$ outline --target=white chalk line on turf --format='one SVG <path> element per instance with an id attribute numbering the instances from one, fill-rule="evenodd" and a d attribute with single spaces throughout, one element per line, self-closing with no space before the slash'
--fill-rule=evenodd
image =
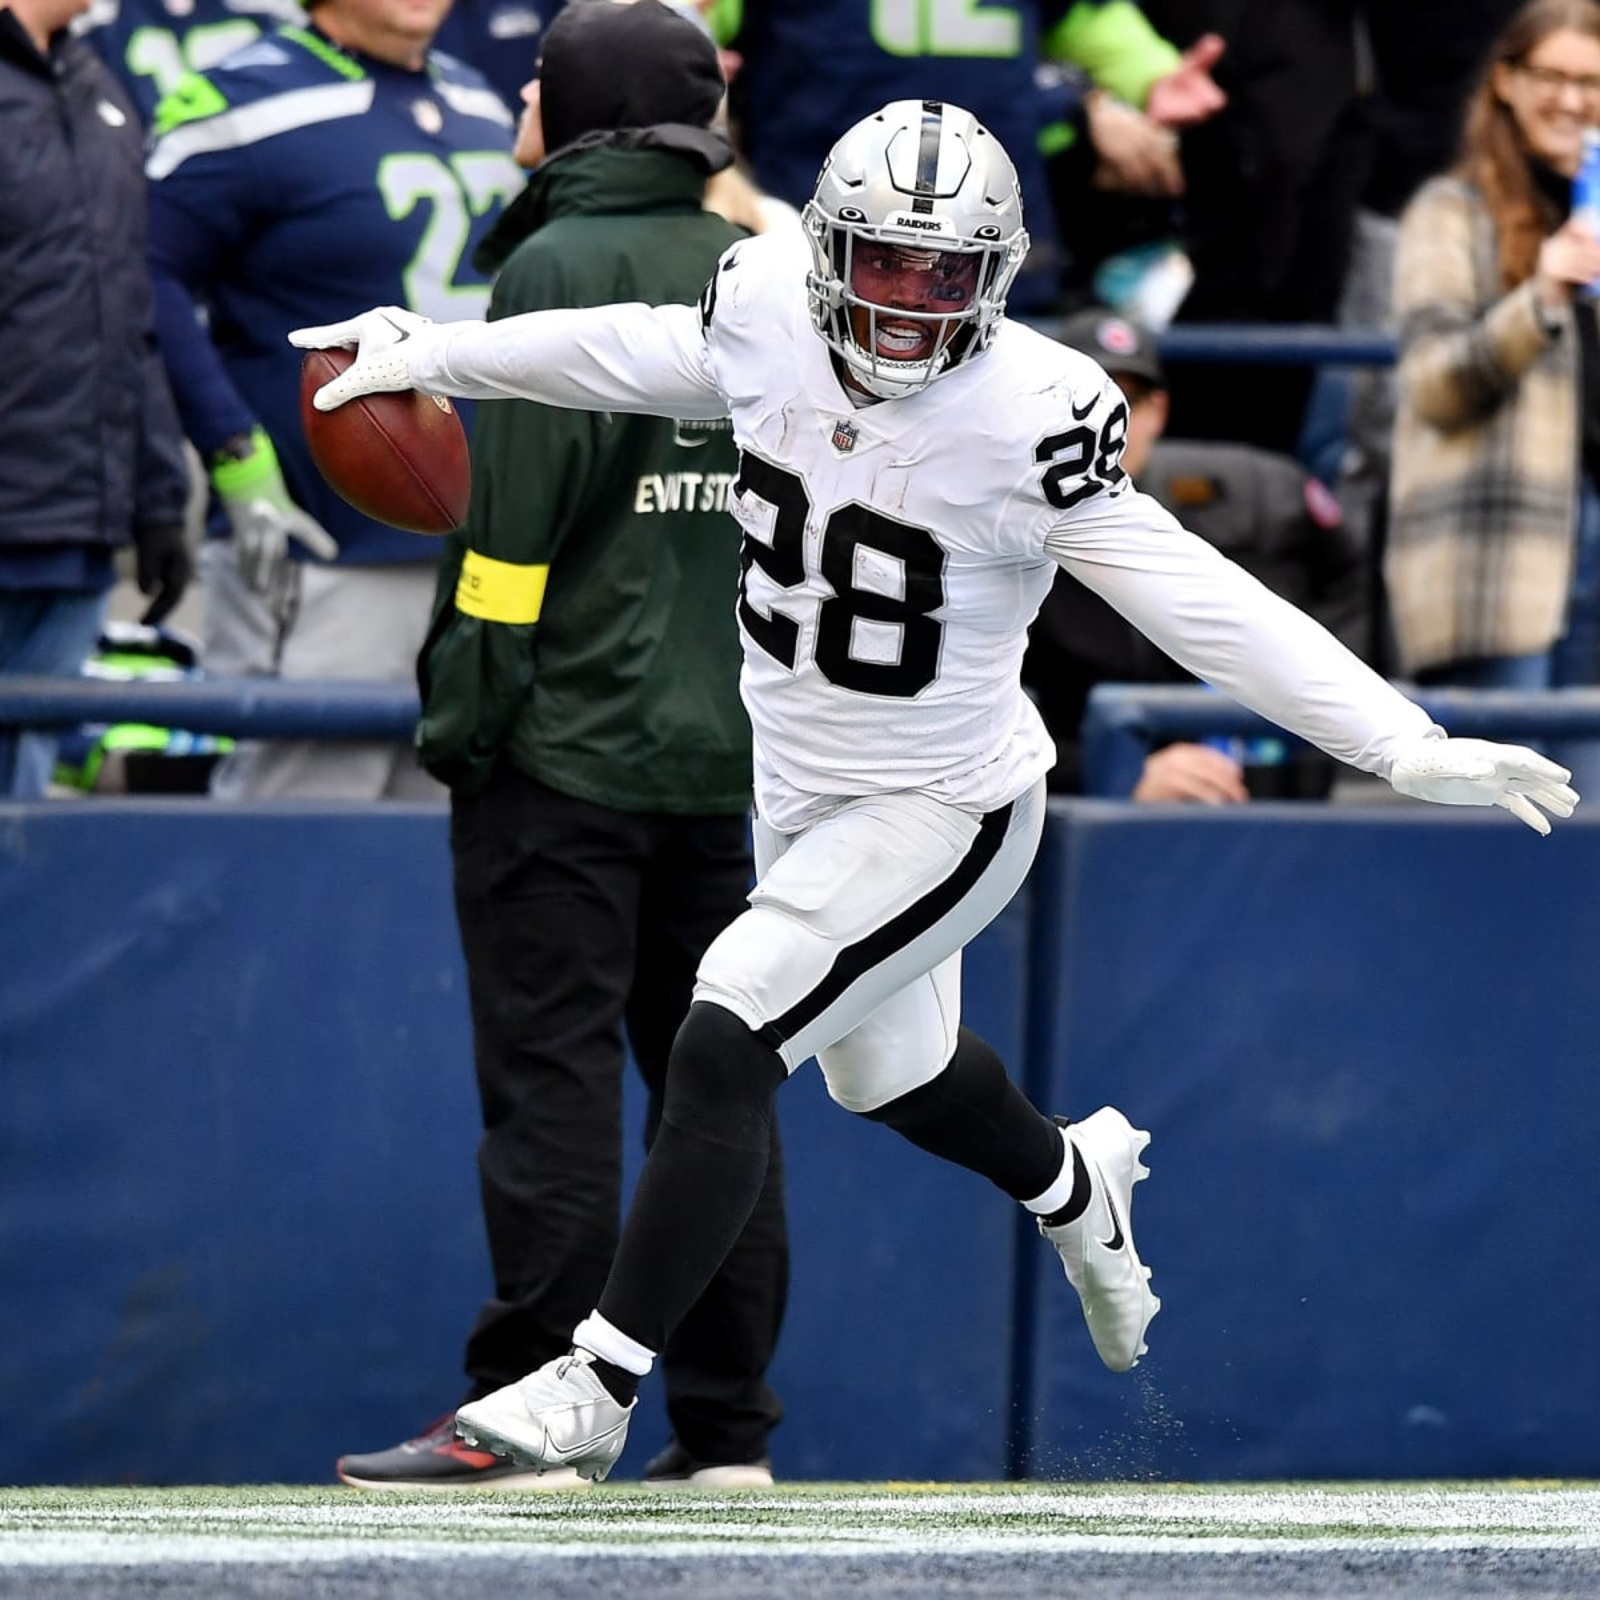
<path id="1" fill-rule="evenodd" d="M 476 1540 L 233 1538 L 203 1535 L 77 1533 L 0 1535 L 0 1566 L 39 1567 L 182 1565 L 295 1565 L 509 1558 L 670 1560 L 805 1557 L 815 1559 L 892 1555 L 912 1557 L 1082 1553 L 1219 1557 L 1273 1554 L 1372 1554 L 1400 1557 L 1451 1551 L 1540 1552 L 1600 1550 L 1600 1534 L 1445 1535 L 1397 1538 L 1330 1536 L 1315 1538 L 1255 1538 L 1228 1536 L 1044 1535 L 847 1536 L 825 1545 L 790 1535 L 764 1540 L 743 1533 L 693 1540 L 678 1539 L 539 1541 L 502 1539 Z"/>
<path id="2" fill-rule="evenodd" d="M 1600 1487 L 1555 1484 L 1419 1485 L 1049 1487 L 773 1492 L 733 1495 L 611 1493 L 405 1498 L 318 1493 L 302 1499 L 239 1490 L 25 1491 L 9 1502 L 0 1494 L 0 1563 L 28 1567 L 223 1563 L 296 1564 L 508 1557 L 682 1559 L 1096 1553 L 1201 1555 L 1376 1553 L 1400 1557 L 1429 1551 L 1600 1551 Z"/>
<path id="3" fill-rule="evenodd" d="M 384 1536 L 396 1533 L 428 1541 L 495 1535 L 511 1540 L 700 1537 L 798 1538 L 829 1541 L 841 1535 L 868 1538 L 900 1532 L 1035 1536 L 1108 1533 L 1318 1537 L 1340 1534 L 1394 1535 L 1585 1534 L 1600 1529 L 1600 1489 L 1547 1486 L 1483 1489 L 1422 1485 L 1362 1488 L 1326 1487 L 1262 1490 L 1181 1486 L 1134 1490 L 824 1494 L 613 1494 L 394 1498 L 340 1494 L 303 1503 L 251 1498 L 247 1491 L 138 1491 L 128 1504 L 92 1490 L 64 1503 L 0 1502 L 0 1534 L 73 1529 L 274 1535 Z M 234 1496 L 208 1503 L 196 1493 Z"/>

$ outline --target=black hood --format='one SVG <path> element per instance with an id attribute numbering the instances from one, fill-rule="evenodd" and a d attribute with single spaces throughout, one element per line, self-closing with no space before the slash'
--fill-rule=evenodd
<path id="1" fill-rule="evenodd" d="M 588 134 L 675 124 L 706 128 L 716 115 L 725 87 L 715 47 L 704 31 L 657 0 L 636 0 L 628 5 L 591 1 L 566 5 L 545 35 L 540 64 L 541 114 L 546 151 L 554 154 Z"/>

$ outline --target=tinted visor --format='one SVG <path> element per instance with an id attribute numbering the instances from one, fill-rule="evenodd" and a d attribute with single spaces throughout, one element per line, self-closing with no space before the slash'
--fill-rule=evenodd
<path id="1" fill-rule="evenodd" d="M 872 305 L 932 314 L 953 315 L 966 311 L 977 295 L 983 258 L 982 252 L 945 251 L 894 245 L 856 237 L 852 244 L 848 285 L 853 296 Z"/>

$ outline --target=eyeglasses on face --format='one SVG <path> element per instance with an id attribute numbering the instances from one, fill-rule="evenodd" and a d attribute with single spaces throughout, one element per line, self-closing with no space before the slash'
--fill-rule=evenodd
<path id="1" fill-rule="evenodd" d="M 1552 98 L 1559 96 L 1566 89 L 1573 89 L 1588 100 L 1600 99 L 1600 74 L 1573 75 L 1554 68 L 1526 63 L 1514 63 L 1515 68 L 1524 75 L 1540 94 Z"/>

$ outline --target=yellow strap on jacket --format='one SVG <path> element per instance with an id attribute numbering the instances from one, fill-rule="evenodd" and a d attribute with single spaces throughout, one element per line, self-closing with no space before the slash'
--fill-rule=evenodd
<path id="1" fill-rule="evenodd" d="M 465 554 L 455 595 L 457 611 L 488 621 L 509 624 L 533 624 L 539 619 L 548 575 L 548 564 L 526 565 L 503 562 L 470 550 Z"/>

